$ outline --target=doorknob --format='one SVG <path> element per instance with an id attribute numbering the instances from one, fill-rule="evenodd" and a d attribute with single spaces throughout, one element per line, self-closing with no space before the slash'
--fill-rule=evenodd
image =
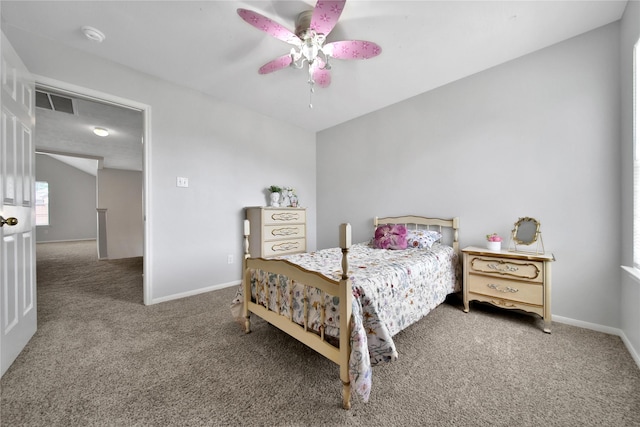
<path id="1" fill-rule="evenodd" d="M 0 227 L 4 226 L 4 224 L 6 224 L 10 226 L 13 226 L 18 224 L 18 222 L 17 218 L 13 217 L 10 217 L 6 219 L 0 215 Z"/>

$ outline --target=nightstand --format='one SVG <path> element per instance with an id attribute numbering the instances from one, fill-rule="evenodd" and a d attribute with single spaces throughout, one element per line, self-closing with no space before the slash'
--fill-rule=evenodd
<path id="1" fill-rule="evenodd" d="M 555 259 L 552 253 L 539 254 L 505 251 L 490 251 L 483 248 L 470 246 L 463 249 L 463 295 L 464 311 L 469 313 L 469 301 L 476 301 L 487 302 L 495 306 L 508 309 L 518 309 L 528 312 L 537 314 L 544 319 L 544 332 L 551 333 L 551 264 Z"/>

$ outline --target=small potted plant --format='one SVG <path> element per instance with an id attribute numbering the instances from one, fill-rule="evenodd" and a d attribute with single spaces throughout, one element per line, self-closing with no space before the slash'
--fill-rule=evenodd
<path id="1" fill-rule="evenodd" d="M 494 234 L 490 234 L 486 235 L 487 244 L 487 248 L 491 251 L 500 251 L 501 247 L 502 237 L 501 237 L 496 233 L 492 233 Z"/>
<path id="2" fill-rule="evenodd" d="M 280 206 L 279 202 L 282 189 L 281 187 L 275 185 L 271 185 L 268 189 L 270 192 L 270 206 L 274 207 L 278 207 Z"/>

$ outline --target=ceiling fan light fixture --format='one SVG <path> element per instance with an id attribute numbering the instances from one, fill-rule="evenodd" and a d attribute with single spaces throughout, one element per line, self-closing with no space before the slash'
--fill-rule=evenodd
<path id="1" fill-rule="evenodd" d="M 96 135 L 101 137 L 105 137 L 109 135 L 109 131 L 107 129 L 99 127 L 94 127 L 93 132 Z"/>
<path id="2" fill-rule="evenodd" d="M 305 57 L 307 61 L 311 63 L 315 59 L 318 54 L 320 47 L 316 41 L 310 37 L 303 41 L 303 44 L 301 48 L 301 54 Z"/>

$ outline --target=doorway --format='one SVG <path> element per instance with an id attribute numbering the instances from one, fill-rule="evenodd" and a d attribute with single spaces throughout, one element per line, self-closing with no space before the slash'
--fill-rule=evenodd
<path id="1" fill-rule="evenodd" d="M 36 152 L 43 153 L 59 162 L 65 163 L 67 168 L 75 168 L 95 176 L 96 183 L 96 203 L 92 213 L 97 250 L 102 259 L 115 259 L 141 256 L 145 261 L 149 255 L 146 243 L 147 223 L 145 214 L 147 210 L 146 187 L 148 183 L 148 168 L 145 162 L 147 158 L 150 106 L 100 92 L 45 78 L 36 78 L 36 93 L 37 97 L 35 142 Z M 151 298 L 146 262 L 143 262 L 143 301 L 146 305 Z M 123 191 L 104 191 L 104 185 L 125 188 L 133 199 L 133 203 L 122 200 Z M 38 242 L 55 240 L 56 235 L 52 226 L 47 234 L 54 238 L 38 236 Z M 111 254 L 107 248 L 111 229 Z M 108 136 L 99 136 L 94 130 L 106 132 Z M 105 209 L 101 202 L 109 204 L 110 209 Z M 109 219 L 114 225 L 109 228 Z M 139 190 L 134 189 L 139 184 Z"/>

